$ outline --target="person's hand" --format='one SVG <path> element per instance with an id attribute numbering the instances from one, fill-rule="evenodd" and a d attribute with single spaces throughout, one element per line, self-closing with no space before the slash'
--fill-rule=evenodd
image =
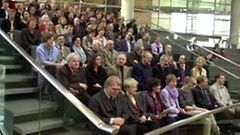
<path id="1" fill-rule="evenodd" d="M 230 108 L 228 109 L 230 113 L 235 114 L 235 108 Z"/>
<path id="2" fill-rule="evenodd" d="M 79 84 L 82 89 L 83 87 L 83 90 L 87 90 L 88 86 L 86 84 L 82 83 Z"/>
<path id="3" fill-rule="evenodd" d="M 141 116 L 140 119 L 140 123 L 143 123 L 147 121 L 147 120 L 146 116 Z"/>
<path id="4" fill-rule="evenodd" d="M 70 87 L 69 90 L 73 95 L 75 95 L 79 92 L 78 91 Z"/>
<path id="5" fill-rule="evenodd" d="M 96 87 L 101 88 L 103 87 L 99 84 L 97 83 L 93 86 Z"/>
<path id="6" fill-rule="evenodd" d="M 56 63 L 56 68 L 59 69 L 62 65 L 62 63 Z"/>
<path id="7" fill-rule="evenodd" d="M 132 61 L 136 64 L 138 64 L 138 61 L 136 60 Z"/>
<path id="8" fill-rule="evenodd" d="M 122 125 L 124 124 L 125 120 L 124 119 L 120 117 L 117 117 L 113 119 L 113 125 L 123 126 Z"/>
<path id="9" fill-rule="evenodd" d="M 184 109 L 180 109 L 180 113 L 186 114 L 186 111 Z"/>
<path id="10" fill-rule="evenodd" d="M 156 117 L 159 121 L 160 120 L 167 115 L 165 114 L 160 113 L 156 115 Z"/>

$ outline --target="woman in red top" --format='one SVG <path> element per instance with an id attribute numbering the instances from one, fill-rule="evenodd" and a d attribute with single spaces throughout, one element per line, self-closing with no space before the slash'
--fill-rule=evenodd
<path id="1" fill-rule="evenodd" d="M 126 94 L 125 94 L 127 105 L 129 111 L 130 119 L 131 119 L 130 124 L 135 124 L 137 125 L 135 130 L 136 130 L 137 135 L 141 135 L 145 133 L 155 129 L 159 127 L 159 125 L 157 121 L 155 121 L 151 120 L 150 116 L 147 114 L 145 105 L 140 94 L 136 94 L 138 82 L 133 78 L 129 78 L 125 80 L 124 81 L 124 90 L 126 90 Z"/>

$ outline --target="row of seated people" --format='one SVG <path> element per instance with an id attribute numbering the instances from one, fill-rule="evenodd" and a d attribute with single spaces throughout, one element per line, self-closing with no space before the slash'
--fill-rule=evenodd
<path id="1" fill-rule="evenodd" d="M 173 61 L 173 58 L 167 54 L 161 56 L 158 64 L 151 66 L 152 56 L 150 52 L 144 51 L 143 45 L 140 43 L 135 44 L 136 52 L 139 54 L 143 54 L 137 59 L 131 58 L 132 53 L 128 53 L 127 55 L 123 53 L 119 53 L 113 49 L 114 42 L 110 40 L 107 41 L 106 50 L 105 48 L 102 52 L 99 47 L 100 43 L 98 40 L 94 40 L 94 45 L 97 51 L 93 51 L 85 52 L 83 48 L 80 46 L 81 42 L 81 37 L 74 37 L 74 46 L 70 49 L 64 45 L 64 38 L 62 35 L 58 36 L 56 41 L 56 45 L 54 44 L 52 35 L 47 33 L 44 37 L 44 42 L 37 47 L 36 52 L 36 60 L 46 67 L 46 68 L 54 77 L 55 69 L 60 67 L 66 63 L 66 57 L 71 51 L 75 53 L 79 56 L 81 66 L 86 67 L 86 74 L 88 85 L 90 91 L 90 95 L 96 94 L 97 90 L 95 84 L 98 83 L 98 85 L 102 86 L 108 75 L 117 74 L 121 77 L 122 80 L 131 76 L 137 80 L 140 84 L 138 88 L 141 91 L 146 89 L 146 81 L 151 77 L 156 77 L 160 79 L 163 83 L 163 88 L 165 85 L 164 80 L 168 74 L 175 74 L 178 78 L 178 85 L 180 86 L 182 81 L 184 77 L 190 75 L 194 78 L 200 75 L 207 75 L 206 71 L 203 67 L 205 60 L 200 56 L 196 61 L 196 67 L 192 68 L 186 64 L 186 57 L 182 54 L 179 59 L 179 64 Z M 132 72 L 129 67 L 124 65 L 129 61 L 129 63 L 133 63 L 133 67 Z M 166 48 L 171 48 L 170 44 L 165 46 L 166 50 L 172 50 Z M 84 64 L 88 62 L 88 64 Z"/>
<path id="2" fill-rule="evenodd" d="M 197 86 L 195 86 L 195 80 L 190 77 L 185 77 L 182 88 L 176 88 L 177 78 L 175 75 L 171 74 L 166 77 L 166 85 L 161 91 L 161 81 L 156 78 L 151 78 L 148 82 L 148 91 L 136 94 L 138 82 L 133 78 L 129 78 L 124 81 L 124 88 L 127 92 L 122 92 L 121 87 L 121 79 L 115 76 L 111 76 L 105 81 L 104 88 L 91 99 L 89 104 L 89 108 L 106 123 L 116 127 L 120 128 L 120 135 L 126 134 L 135 135 L 135 134 L 140 135 L 150 131 L 155 128 L 164 126 L 175 122 L 210 110 L 219 107 L 231 105 L 232 103 L 226 88 L 223 84 L 224 82 L 224 75 L 218 74 L 216 77 L 216 81 L 210 88 L 210 93 L 207 87 L 207 78 L 204 76 L 197 77 Z M 220 130 L 215 119 L 215 116 L 211 114 L 199 121 L 203 123 L 202 135 L 217 135 L 221 134 Z M 235 108 L 230 108 L 219 115 L 222 115 L 226 116 L 230 122 L 235 118 L 239 118 L 239 115 Z M 93 129 L 94 134 L 101 135 L 108 133 L 101 131 L 98 129 Z M 172 135 L 176 135 L 180 134 L 177 127 L 169 132 Z M 234 122 L 232 124 L 239 128 L 238 123 Z M 226 94 L 223 98 L 219 99 L 221 94 Z M 218 85 L 222 87 L 222 89 L 217 89 Z"/>
<path id="3" fill-rule="evenodd" d="M 150 96 L 148 100 L 149 104 L 148 109 L 151 110 L 150 112 L 146 111 L 142 105 L 147 102 L 143 102 L 140 100 L 146 98 L 140 98 L 133 96 L 136 92 L 138 82 L 133 78 L 124 80 L 123 86 L 125 90 L 126 94 L 122 96 L 117 96 L 122 94 L 121 88 L 122 86 L 120 78 L 116 77 L 111 77 L 106 80 L 102 89 L 94 96 L 90 99 L 89 108 L 96 114 L 105 122 L 113 125 L 121 128 L 119 135 L 120 134 L 135 134 L 135 132 L 138 134 L 142 134 L 160 126 L 172 123 L 180 119 L 206 111 L 208 110 L 206 108 L 212 109 L 216 106 L 213 104 L 213 108 L 209 108 L 209 106 L 205 106 L 213 103 L 208 101 L 209 97 L 210 99 L 209 92 L 206 96 L 202 90 L 206 90 L 207 83 L 207 78 L 204 76 L 200 76 L 197 78 L 198 86 L 194 88 L 194 96 L 191 95 L 190 90 L 194 85 L 195 81 L 191 77 L 186 77 L 183 84 L 184 84 L 179 91 L 179 95 L 175 88 L 176 86 L 177 78 L 173 75 L 169 75 L 166 79 L 166 86 L 159 96 L 161 85 L 160 80 L 155 78 L 149 80 L 148 85 L 149 94 L 144 96 Z M 72 81 L 71 74 L 71 70 L 68 68 L 78 68 L 79 64 L 79 58 L 76 54 L 72 54 L 68 56 L 68 66 L 61 67 L 57 72 L 57 78 L 61 83 L 67 87 L 72 87 L 73 89 L 69 88 L 72 93 L 76 94 L 81 93 L 79 99 L 86 103 L 86 91 L 84 91 L 85 85 L 78 82 L 74 82 L 75 78 Z M 203 120 L 205 124 L 204 135 L 210 134 L 212 132 L 219 133 L 219 129 L 216 124 L 214 117 L 212 115 L 207 118 Z M 171 108 L 169 114 L 161 114 L 162 108 Z M 100 131 L 92 130 L 96 134 L 107 134 Z M 174 129 L 176 130 L 171 131 L 171 134 L 178 134 L 178 129 Z M 225 101 L 230 101 L 230 97 L 225 96 Z M 219 78 L 217 78 L 216 84 L 222 85 L 222 83 L 219 83 Z M 218 94 L 218 89 L 213 90 Z M 179 107 L 178 98 L 180 101 L 180 105 Z M 229 105 L 232 103 L 230 102 L 225 105 Z M 115 104 L 112 103 L 112 99 L 113 100 Z M 196 103 L 197 107 L 194 104 L 195 101 Z M 126 127 L 127 125 L 132 128 Z M 134 129 L 137 131 L 131 131 Z M 219 76 L 222 78 L 223 76 Z"/>

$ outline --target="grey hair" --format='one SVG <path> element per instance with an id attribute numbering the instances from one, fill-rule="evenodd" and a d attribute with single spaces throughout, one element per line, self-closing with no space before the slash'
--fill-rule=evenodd
<path id="1" fill-rule="evenodd" d="M 139 50 L 143 47 L 144 47 L 143 44 L 143 42 L 136 42 L 133 49 L 134 51 L 138 51 Z"/>
<path id="2" fill-rule="evenodd" d="M 77 57 L 80 61 L 80 58 L 78 54 L 74 53 L 71 53 L 67 55 L 66 60 L 68 63 L 73 57 Z"/>
<path id="3" fill-rule="evenodd" d="M 169 57 L 170 56 L 165 54 L 161 56 L 159 60 L 159 61 L 161 64 L 164 59 Z"/>
<path id="4" fill-rule="evenodd" d="M 93 47 L 98 44 L 100 44 L 102 47 L 103 43 L 101 41 L 97 40 L 93 40 L 92 45 Z"/>
<path id="5" fill-rule="evenodd" d="M 203 57 L 201 56 L 199 57 L 195 60 L 195 63 L 199 62 L 197 61 L 202 61 L 204 66 L 206 63 L 206 59 Z"/>
<path id="6" fill-rule="evenodd" d="M 108 77 L 104 83 L 104 88 L 107 88 L 115 84 L 116 82 L 120 87 L 122 83 L 119 77 L 115 76 L 111 76 L 109 77 Z"/>

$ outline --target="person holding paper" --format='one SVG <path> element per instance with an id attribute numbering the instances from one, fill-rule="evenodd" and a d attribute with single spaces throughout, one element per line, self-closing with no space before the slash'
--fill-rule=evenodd
<path id="1" fill-rule="evenodd" d="M 161 127 L 162 127 L 169 124 L 171 124 L 176 121 L 175 120 L 174 118 L 168 116 L 167 113 L 172 109 L 167 109 L 163 111 L 163 105 L 161 101 L 160 96 L 161 80 L 157 78 L 150 78 L 148 82 L 148 91 L 143 93 L 143 98 L 146 105 L 146 110 L 148 114 L 148 115 L 151 119 L 152 120 L 156 120 L 158 123 L 160 128 Z M 177 135 L 178 133 L 177 129 L 175 129 L 170 131 L 170 135 Z"/>
<path id="2" fill-rule="evenodd" d="M 179 104 L 178 99 L 179 94 L 177 89 L 176 87 L 177 81 L 177 77 L 175 75 L 171 74 L 168 74 L 166 78 L 166 84 L 165 88 L 161 91 L 160 96 L 161 100 L 163 104 L 164 108 L 169 109 L 171 110 L 167 113 L 168 117 L 171 117 L 168 120 L 173 123 L 184 118 L 190 117 L 191 116 L 187 114 L 185 110 L 180 108 Z M 178 131 L 176 128 L 175 133 L 175 135 L 178 135 Z"/>
<path id="3" fill-rule="evenodd" d="M 192 116 L 195 115 L 205 112 L 209 111 L 208 110 L 203 108 L 197 107 L 195 104 L 191 89 L 193 88 L 195 84 L 195 80 L 192 78 L 187 76 L 183 81 L 183 85 L 179 90 L 179 98 L 178 96 L 180 107 L 186 111 L 186 113 Z M 220 134 L 219 128 L 216 122 L 215 118 L 213 114 L 210 115 L 200 120 L 203 124 L 203 135 L 211 135 L 211 133 L 214 133 L 216 135 Z"/>

